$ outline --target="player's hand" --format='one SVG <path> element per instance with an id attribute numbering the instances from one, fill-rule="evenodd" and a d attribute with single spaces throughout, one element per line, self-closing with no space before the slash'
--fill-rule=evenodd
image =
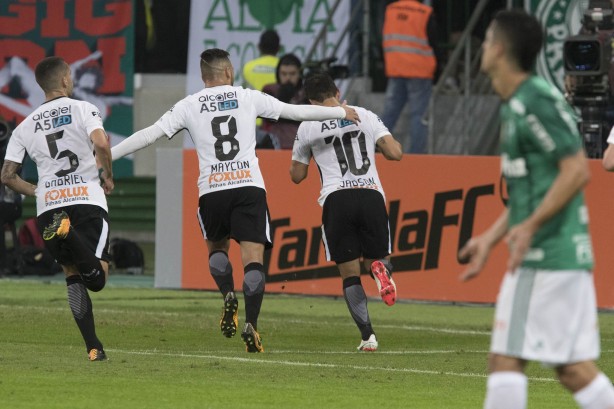
<path id="1" fill-rule="evenodd" d="M 506 241 L 509 247 L 510 255 L 507 267 L 509 272 L 514 272 L 521 264 L 530 246 L 535 230 L 533 226 L 528 222 L 524 222 L 511 228 L 506 237 Z"/>
<path id="2" fill-rule="evenodd" d="M 355 123 L 359 123 L 360 119 L 357 112 L 356 112 L 354 108 L 350 107 L 347 105 L 347 101 L 344 100 L 341 106 L 344 110 L 345 110 L 346 114 L 344 118 Z"/>
<path id="3" fill-rule="evenodd" d="M 478 237 L 470 239 L 459 252 L 459 259 L 468 259 L 469 262 L 466 268 L 459 277 L 459 280 L 463 281 L 467 281 L 475 277 L 480 273 L 488 258 L 491 246 L 482 236 L 478 236 Z"/>
<path id="4" fill-rule="evenodd" d="M 103 189 L 105 194 L 108 195 L 113 191 L 114 187 L 114 182 L 112 176 L 110 177 L 107 176 L 104 171 L 100 174 L 101 186 Z"/>

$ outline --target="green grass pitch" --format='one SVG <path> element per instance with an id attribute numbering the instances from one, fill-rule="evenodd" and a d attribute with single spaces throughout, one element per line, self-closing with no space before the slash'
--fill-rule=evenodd
<path id="1" fill-rule="evenodd" d="M 109 360 L 105 362 L 89 362 L 80 336 L 68 308 L 64 284 L 38 281 L 2 279 L 0 283 L 0 408 L 12 409 L 57 408 L 342 408 L 481 408 L 486 383 L 486 363 L 492 308 L 402 303 L 389 307 L 377 300 L 369 300 L 370 315 L 381 347 L 376 353 L 356 353 L 360 335 L 350 317 L 343 299 L 276 295 L 266 295 L 259 324 L 265 350 L 264 354 L 247 354 L 239 336 L 229 339 L 222 337 L 219 328 L 221 297 L 218 293 L 117 287 L 110 285 L 100 293 L 92 294 L 98 334 L 105 346 Z M 529 367 L 529 408 L 576 408 L 573 399 L 554 381 L 552 371 L 532 363 Z M 601 367 L 608 376 L 614 376 L 614 315 L 601 313 L 602 349 Z M 240 299 L 240 327 L 243 321 L 242 299 Z"/>

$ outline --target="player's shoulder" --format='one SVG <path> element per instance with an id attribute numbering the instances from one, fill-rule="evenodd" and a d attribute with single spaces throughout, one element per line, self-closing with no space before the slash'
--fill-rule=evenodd
<path id="1" fill-rule="evenodd" d="M 516 111 L 522 108 L 527 111 L 538 111 L 550 108 L 554 108 L 556 103 L 566 102 L 560 91 L 553 85 L 549 83 L 544 79 L 538 76 L 531 76 L 521 85 L 515 94 L 512 99 L 512 108 Z"/>

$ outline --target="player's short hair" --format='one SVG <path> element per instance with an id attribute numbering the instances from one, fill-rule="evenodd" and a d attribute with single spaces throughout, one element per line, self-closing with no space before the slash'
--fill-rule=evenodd
<path id="1" fill-rule="evenodd" d="M 213 49 L 208 49 L 202 52 L 200 56 L 200 63 L 201 73 L 204 78 L 214 78 L 223 71 L 226 65 L 231 65 L 228 52 L 224 50 L 216 48 L 211 48 Z"/>
<path id="2" fill-rule="evenodd" d="M 519 68 L 526 72 L 530 72 L 533 68 L 538 54 L 543 44 L 543 30 L 539 21 L 533 16 L 528 14 L 522 10 L 504 10 L 497 13 L 493 20 L 493 28 L 495 36 L 501 36 L 503 40 L 508 46 L 508 56 L 517 64 Z"/>
<path id="3" fill-rule="evenodd" d="M 322 102 L 328 98 L 335 97 L 338 90 L 331 76 L 325 72 L 318 72 L 309 74 L 305 80 L 304 87 L 307 98 L 318 102 Z"/>
<path id="4" fill-rule="evenodd" d="M 38 63 L 35 69 L 35 78 L 40 87 L 46 92 L 59 88 L 62 77 L 66 74 L 69 68 L 65 60 L 59 57 L 53 56 L 51 57 L 46 57 Z"/>
<path id="5" fill-rule="evenodd" d="M 280 47 L 280 38 L 278 34 L 275 30 L 265 30 L 261 35 L 259 41 L 258 47 L 262 54 L 272 55 L 276 55 L 279 51 Z"/>

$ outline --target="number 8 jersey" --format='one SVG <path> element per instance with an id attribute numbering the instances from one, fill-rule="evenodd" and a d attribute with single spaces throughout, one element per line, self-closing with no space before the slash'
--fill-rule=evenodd
<path id="1" fill-rule="evenodd" d="M 197 151 L 200 173 L 198 181 L 199 196 L 212 192 L 240 187 L 253 186 L 265 189 L 264 182 L 258 164 L 258 159 L 255 152 L 256 140 L 256 120 L 258 116 L 277 120 L 283 108 L 283 103 L 276 99 L 259 91 L 226 85 L 204 89 L 181 100 L 160 118 L 156 123 L 169 138 L 182 129 L 188 129 Z"/>
<path id="2" fill-rule="evenodd" d="M 79 204 L 97 205 L 107 211 L 106 197 L 100 183 L 94 152 L 94 147 L 89 135 L 96 129 L 104 129 L 98 108 L 88 102 L 75 100 L 67 97 L 59 97 L 43 104 L 29 115 L 13 132 L 8 144 L 5 159 L 17 163 L 23 163 L 26 152 L 36 164 L 38 172 L 38 180 L 36 192 L 37 215 L 49 210 L 64 206 Z"/>
<path id="3" fill-rule="evenodd" d="M 343 119 L 338 119 L 322 121 L 306 121 L 300 125 L 293 147 L 292 160 L 308 165 L 312 155 L 320 171 L 322 187 L 318 202 L 322 207 L 327 196 L 334 191 L 341 189 L 364 188 L 377 190 L 385 197 L 378 175 L 375 163 L 375 147 L 378 139 L 390 133 L 379 117 L 370 111 L 360 107 L 353 106 L 361 118 L 361 122 L 357 124 Z"/>

